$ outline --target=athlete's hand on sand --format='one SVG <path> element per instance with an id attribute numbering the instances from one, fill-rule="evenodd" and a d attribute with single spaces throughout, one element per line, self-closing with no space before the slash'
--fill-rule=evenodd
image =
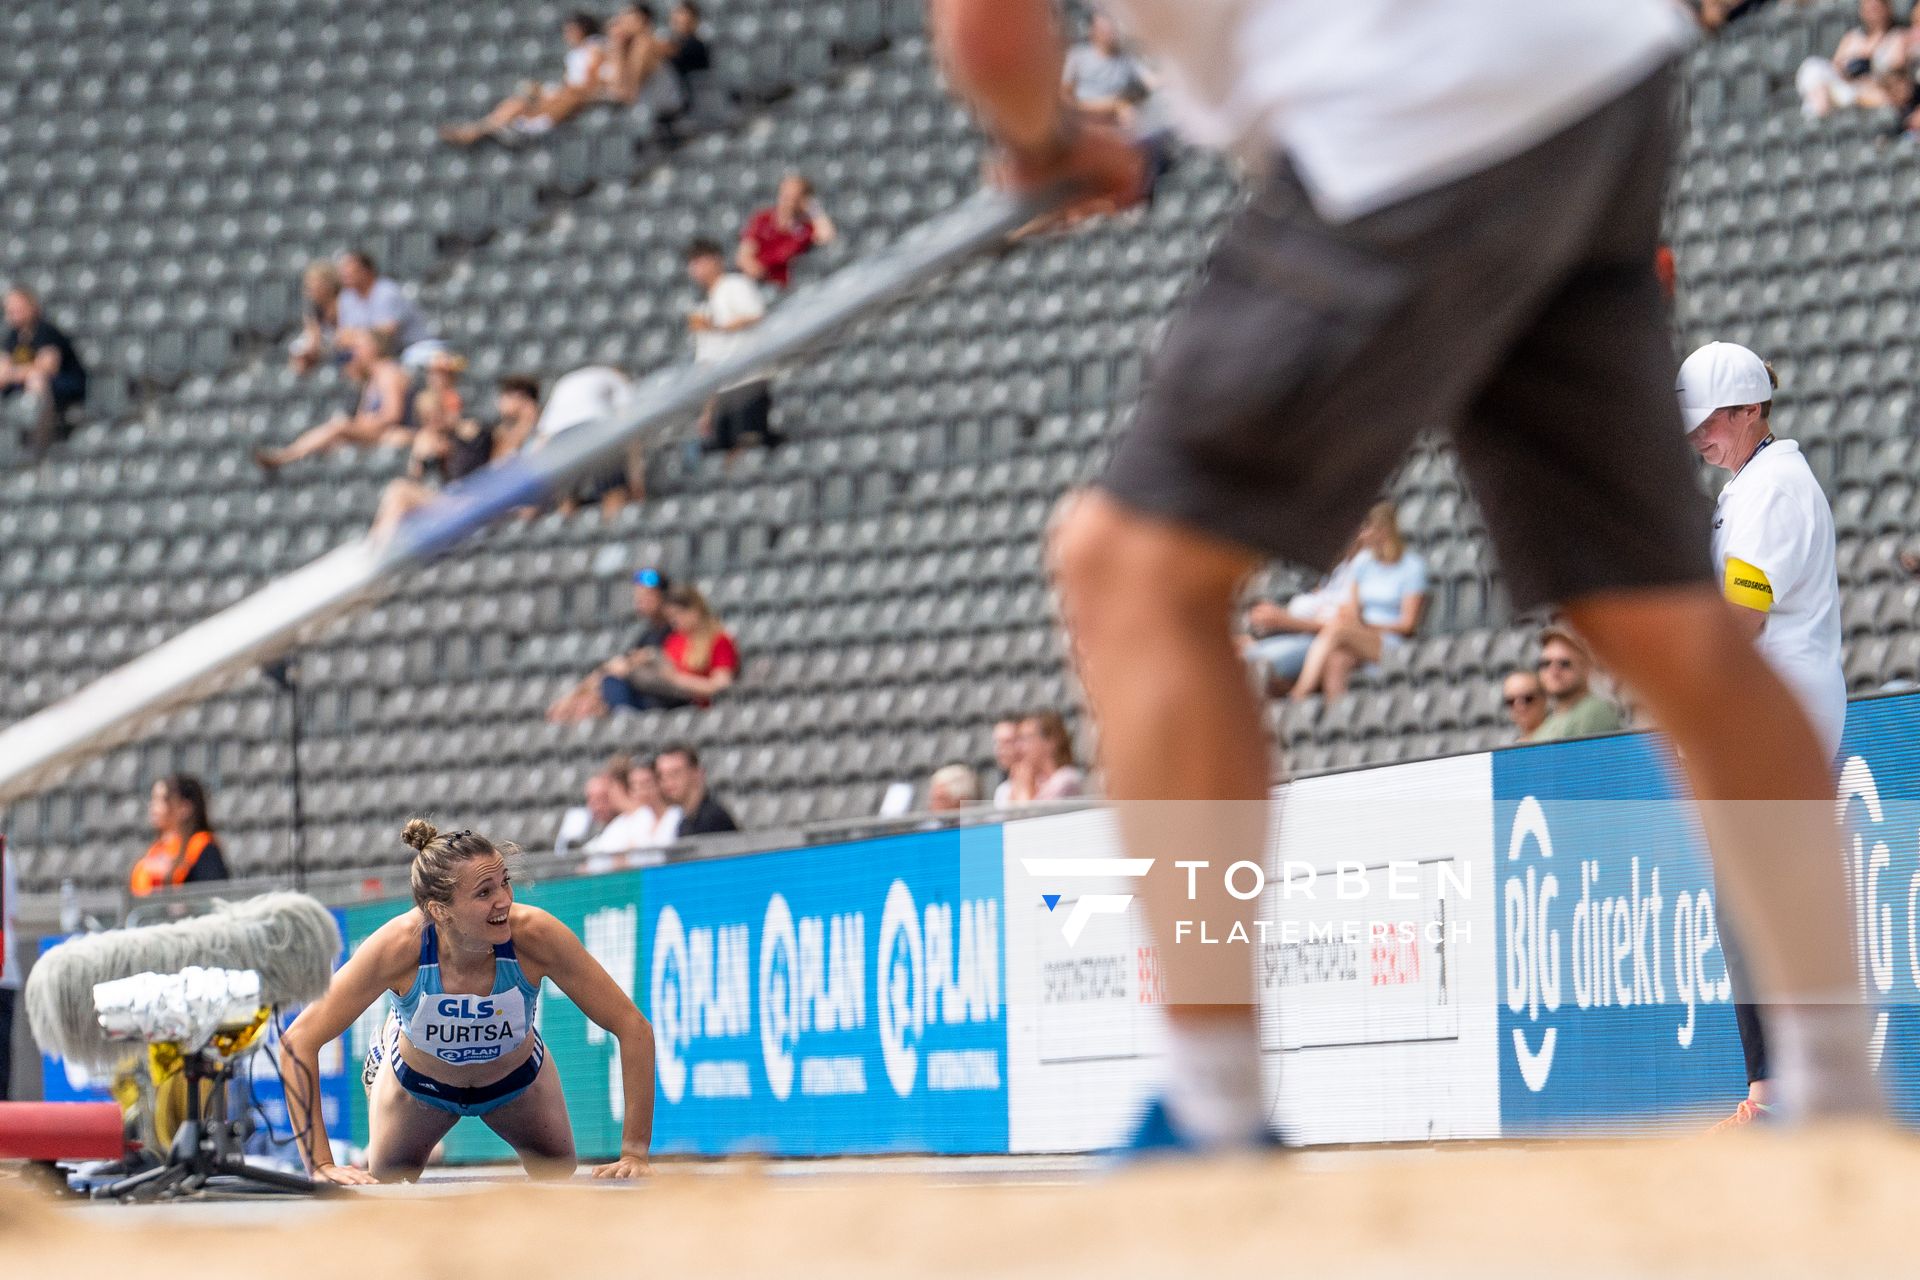
<path id="1" fill-rule="evenodd" d="M 593 1176 L 597 1178 L 618 1179 L 631 1179 L 647 1176 L 651 1171 L 647 1158 L 635 1156 L 623 1156 L 613 1162 L 599 1166 L 594 1171 Z"/>
<path id="2" fill-rule="evenodd" d="M 365 1171 L 349 1166 L 345 1166 L 329 1162 L 318 1167 L 313 1174 L 313 1181 L 349 1186 L 370 1185 L 377 1185 L 377 1179 Z"/>
<path id="3" fill-rule="evenodd" d="M 1045 188 L 1066 180 L 1083 188 L 1085 193 L 1043 224 L 1049 226 L 1072 224 L 1089 217 L 1115 212 L 1139 202 L 1145 195 L 1149 176 L 1147 157 L 1133 135 L 1105 123 L 1081 118 L 1066 123 L 1056 146 L 1028 152 L 1005 152 L 994 166 L 993 179 L 1001 185 L 1019 189 Z"/>

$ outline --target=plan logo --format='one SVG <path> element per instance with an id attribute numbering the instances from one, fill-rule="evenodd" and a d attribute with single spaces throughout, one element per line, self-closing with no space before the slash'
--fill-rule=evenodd
<path id="1" fill-rule="evenodd" d="M 1117 878 L 1137 879 L 1146 875 L 1153 865 L 1153 859 L 1121 858 L 1022 858 L 1021 862 L 1028 874 L 1045 881 L 1106 880 Z M 1062 924 L 1062 933 L 1069 945 L 1075 945 L 1094 915 L 1123 914 L 1134 898 L 1134 894 L 1086 893 L 1076 899 Z M 1063 894 L 1054 892 L 1040 895 L 1049 912 L 1057 909 Z"/>

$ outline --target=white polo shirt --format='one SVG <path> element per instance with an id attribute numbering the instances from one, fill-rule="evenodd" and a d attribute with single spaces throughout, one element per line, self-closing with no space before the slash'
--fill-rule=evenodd
<path id="1" fill-rule="evenodd" d="M 1732 602 L 1767 613 L 1757 644 L 1761 653 L 1797 695 L 1830 755 L 1837 751 L 1845 719 L 1847 695 L 1841 645 L 1842 633 L 1834 523 L 1827 499 L 1795 441 L 1777 439 L 1763 447 L 1729 480 L 1719 495 L 1713 529 L 1713 552 L 1724 595 Z"/>
<path id="2" fill-rule="evenodd" d="M 563 375 L 553 384 L 534 430 L 534 439 L 542 441 L 584 423 L 610 417 L 624 408 L 633 386 L 622 372 L 607 366 L 586 366 Z"/>
<path id="3" fill-rule="evenodd" d="M 1342 222 L 1511 158 L 1592 112 L 1686 48 L 1698 27 L 1674 0 L 1101 0 L 1161 74 L 1178 119 L 1197 143 L 1223 148 L 1254 147 L 1286 151 L 1324 218 Z"/>
<path id="4" fill-rule="evenodd" d="M 737 272 L 723 274 L 709 290 L 705 304 L 696 311 L 716 327 L 694 332 L 693 339 L 696 364 L 712 364 L 729 357 L 750 340 L 750 326 L 765 317 L 767 308 L 759 286 L 748 276 Z"/>

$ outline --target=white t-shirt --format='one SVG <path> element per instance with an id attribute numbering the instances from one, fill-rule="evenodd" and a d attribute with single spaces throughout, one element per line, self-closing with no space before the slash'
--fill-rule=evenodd
<path id="1" fill-rule="evenodd" d="M 1723 592 L 1730 601 L 1767 612 L 1757 647 L 1801 701 L 1828 753 L 1836 752 L 1844 725 L 1847 695 L 1841 645 L 1842 636 L 1834 525 L 1828 501 L 1795 441 L 1776 440 L 1751 457 L 1719 494 L 1713 527 L 1713 553 Z"/>
<path id="2" fill-rule="evenodd" d="M 1103 0 L 1161 74 L 1174 110 L 1189 134 L 1205 146 L 1287 151 L 1323 217 L 1341 222 L 1461 177 L 1519 153 L 1623 92 L 1690 43 L 1697 26 L 1673 0 Z"/>
<path id="3" fill-rule="evenodd" d="M 618 370 L 603 366 L 587 366 L 564 375 L 554 383 L 535 427 L 534 438 L 542 440 L 584 423 L 611 416 L 622 408 L 632 389 L 632 383 Z"/>
<path id="4" fill-rule="evenodd" d="M 583 847 L 585 853 L 618 853 L 672 843 L 677 836 L 681 818 L 681 809 L 675 805 L 656 817 L 652 811 L 643 808 L 615 817 L 600 835 Z"/>
<path id="5" fill-rule="evenodd" d="M 594 58 L 605 51 L 605 43 L 600 37 L 592 37 L 569 49 L 564 58 L 564 81 L 567 86 L 577 88 L 589 87 L 591 79 Z M 612 67 L 603 63 L 602 80 L 610 80 Z"/>
<path id="6" fill-rule="evenodd" d="M 739 273 L 728 273 L 721 276 L 710 289 L 705 303 L 697 311 L 716 327 L 760 320 L 766 313 L 766 306 L 759 288 L 750 277 Z M 748 339 L 751 330 L 749 326 L 728 332 L 712 329 L 694 332 L 695 362 L 699 364 L 715 363 L 730 356 Z"/>
<path id="7" fill-rule="evenodd" d="M 363 296 L 343 287 L 338 299 L 337 321 L 340 329 L 374 329 L 389 325 L 395 326 L 395 350 L 402 350 L 419 342 L 433 340 L 433 330 L 414 302 L 396 282 L 389 278 L 378 277 Z"/>

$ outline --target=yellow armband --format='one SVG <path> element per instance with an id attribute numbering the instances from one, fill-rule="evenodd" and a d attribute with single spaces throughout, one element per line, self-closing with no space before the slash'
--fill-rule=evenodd
<path id="1" fill-rule="evenodd" d="M 1773 587 L 1763 571 L 1756 566 L 1730 556 L 1726 562 L 1723 589 L 1724 597 L 1732 603 L 1764 613 L 1770 612 L 1774 603 Z"/>

